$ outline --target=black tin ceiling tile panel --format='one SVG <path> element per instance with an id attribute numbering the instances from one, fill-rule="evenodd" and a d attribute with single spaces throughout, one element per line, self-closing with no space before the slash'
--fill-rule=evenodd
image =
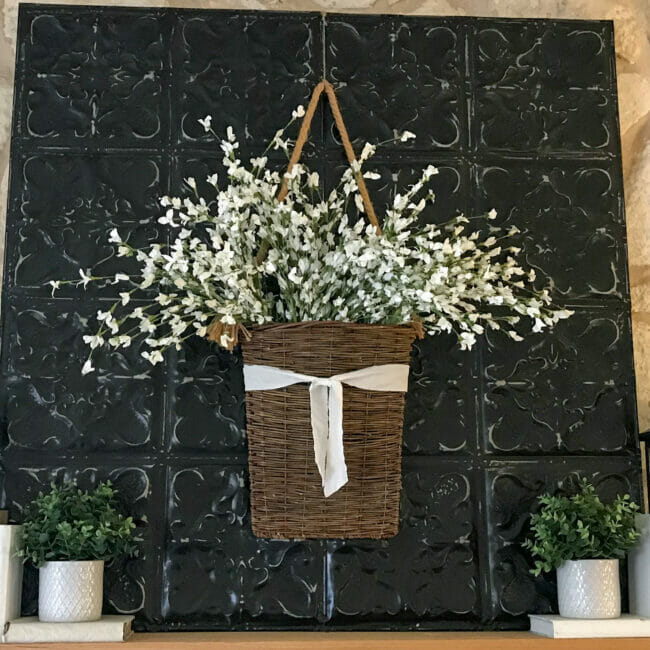
<path id="1" fill-rule="evenodd" d="M 172 52 L 174 97 L 172 104 L 173 126 L 173 143 L 188 147 L 209 143 L 214 147 L 214 136 L 207 134 L 197 120 L 210 113 L 213 118 L 213 129 L 220 136 L 228 126 L 232 126 L 243 145 L 262 145 L 270 141 L 277 129 L 286 125 L 292 109 L 301 104 L 307 104 L 313 88 L 322 77 L 322 63 L 321 16 L 312 13 L 238 12 L 215 11 L 211 12 L 177 12 Z M 320 139 L 316 127 L 311 137 Z"/>
<path id="2" fill-rule="evenodd" d="M 549 454 L 636 452 L 636 408 L 634 400 L 630 325 L 628 312 L 583 307 L 571 318 L 561 323 L 551 335 L 544 333 L 529 336 L 523 341 L 511 346 L 505 344 L 501 338 L 489 334 L 483 357 L 485 381 L 483 442 L 487 451 L 504 454 L 544 453 Z"/>
<path id="3" fill-rule="evenodd" d="M 611 62 L 609 55 L 612 47 L 610 25 L 606 22 L 590 21 L 540 21 L 524 20 L 496 21 L 487 19 L 475 21 L 475 46 L 473 50 L 476 72 L 472 81 L 476 86 L 527 89 L 538 84 L 546 88 L 569 89 L 594 89 L 611 90 L 612 85 Z"/>
<path id="4" fill-rule="evenodd" d="M 98 374 L 82 376 L 79 371 L 79 360 L 88 356 L 87 347 L 82 340 L 87 322 L 103 304 L 83 301 L 27 298 L 5 300 L 5 331 L 3 364 L 6 374 L 6 432 L 10 448 L 38 451 L 42 453 L 66 450 L 144 452 L 160 446 L 163 416 L 163 395 L 159 389 L 161 372 L 152 368 L 138 355 L 138 345 L 118 352 L 102 352 L 95 362 L 102 365 Z"/>
<path id="5" fill-rule="evenodd" d="M 383 622 L 388 612 L 396 625 L 417 626 L 424 628 L 447 626 L 454 620 L 461 626 L 475 626 L 480 618 L 481 602 L 477 545 L 477 509 L 480 497 L 474 485 L 474 473 L 470 464 L 445 461 L 406 462 L 404 469 L 401 508 L 402 523 L 398 535 L 390 540 L 355 540 L 329 543 L 328 567 L 331 577 L 334 624 Z"/>
<path id="6" fill-rule="evenodd" d="M 608 153 L 617 147 L 617 140 L 612 136 L 616 129 L 614 109 L 609 93 L 600 90 L 542 89 L 532 96 L 529 90 L 498 87 L 496 88 L 476 88 L 474 99 L 475 120 L 473 133 L 479 152 L 522 153 L 541 153 L 548 154 L 567 153 L 571 154 Z"/>
<path id="7" fill-rule="evenodd" d="M 35 152 L 13 161 L 22 180 L 12 229 L 8 242 L 8 282 L 17 287 L 28 289 L 31 294 L 48 295 L 50 288 L 46 284 L 49 279 L 74 280 L 79 278 L 79 269 L 93 268 L 95 275 L 111 275 L 118 271 L 129 272 L 124 259 L 117 259 L 106 234 L 115 226 L 121 234 L 141 246 L 164 237 L 164 228 L 156 222 L 160 211 L 158 198 L 167 191 L 168 163 L 160 157 L 132 153 L 107 156 L 98 154 Z M 110 285 L 99 294 L 116 298 L 119 287 Z M 137 264 L 132 261 L 132 270 L 137 271 Z"/>
<path id="8" fill-rule="evenodd" d="M 515 242 L 523 248 L 528 264 L 552 278 L 555 291 L 566 300 L 592 300 L 599 304 L 605 299 L 620 300 L 628 298 L 625 223 L 623 211 L 623 193 L 618 162 L 589 160 L 519 160 L 487 157 L 474 167 L 476 192 L 474 198 L 477 211 L 485 211 L 494 208 L 499 212 L 495 223 L 507 228 L 517 226 L 521 232 Z M 512 196 L 520 197 L 519 201 L 513 203 Z"/>
<path id="9" fill-rule="evenodd" d="M 53 7 L 34 14 L 20 44 L 24 58 L 21 102 L 16 106 L 20 113 L 20 132 L 25 140 L 34 144 L 61 147 L 80 147 L 95 146 L 149 148 L 161 147 L 167 135 L 169 107 L 166 89 L 169 73 L 167 56 L 170 46 L 170 24 L 159 11 L 123 12 L 118 9 L 112 12 L 99 12 L 86 8 Z"/>
<path id="10" fill-rule="evenodd" d="M 612 29 L 606 22 L 552 21 L 507 21 L 478 20 L 473 25 L 469 64 L 471 72 L 473 119 L 472 138 L 475 147 L 482 152 L 521 153 L 537 154 L 610 155 L 619 152 L 612 50 Z"/>
<path id="11" fill-rule="evenodd" d="M 168 469 L 169 497 L 167 539 L 163 581 L 164 600 L 163 611 L 166 620 L 192 624 L 204 625 L 206 616 L 214 615 L 226 625 L 242 622 L 267 623 L 318 618 L 322 608 L 323 580 L 323 542 L 318 540 L 290 541 L 256 539 L 250 532 L 249 497 L 245 465 L 195 464 L 190 462 L 187 466 L 173 465 Z"/>
<path id="12" fill-rule="evenodd" d="M 443 335 L 414 342 L 409 387 L 406 399 L 404 430 L 404 446 L 406 454 L 430 455 L 455 453 L 464 455 L 473 454 L 476 448 L 478 426 L 477 407 L 479 384 L 476 353 L 468 354 L 459 350 L 456 337 L 451 335 Z M 435 410 L 435 418 L 430 417 Z"/>
<path id="13" fill-rule="evenodd" d="M 169 383 L 168 407 L 170 416 L 168 445 L 172 454 L 246 454 L 245 419 L 245 406 L 241 355 L 218 350 L 208 342 L 197 338 L 191 342 L 181 351 L 177 366 L 170 371 Z"/>
<path id="14" fill-rule="evenodd" d="M 466 23 L 458 20 L 388 16 L 329 15 L 325 19 L 325 39 L 326 67 L 329 77 L 339 88 L 338 95 L 348 128 L 357 142 L 389 140 L 398 132 L 408 130 L 421 135 L 414 141 L 390 145 L 391 149 L 422 150 L 461 150 L 467 143 L 464 96 L 466 33 Z M 326 119 L 327 147 L 340 146 L 335 126 L 329 114 Z"/>
<path id="15" fill-rule="evenodd" d="M 601 490 L 638 492 L 634 381 L 611 22 L 464 19 L 21 5 L 3 298 L 0 464 L 1 503 L 18 519 L 24 504 L 53 478 L 77 477 L 84 486 L 109 477 L 117 483 L 145 538 L 142 557 L 107 568 L 105 612 L 135 612 L 138 630 L 215 629 L 458 629 L 523 627 L 527 611 L 548 611 L 555 606 L 553 578 L 531 579 L 529 558 L 518 548 L 537 494 L 581 473 L 594 478 Z M 241 359 L 197 338 L 153 370 L 132 350 L 97 357 L 98 373 L 83 378 L 78 371 L 87 351 L 81 339 L 90 318 L 115 295 L 115 287 L 81 292 L 64 288 L 52 299 L 46 280 L 76 278 L 80 269 L 94 267 L 107 274 L 119 268 L 105 239 L 112 226 L 143 243 L 168 236 L 156 220 L 158 195 L 183 192 L 182 178 L 222 171 L 220 151 L 195 120 L 211 112 L 218 134 L 231 124 L 242 140 L 242 158 L 258 153 L 322 76 L 323 64 L 339 95 L 348 129 L 357 142 L 383 140 L 406 128 L 419 137 L 378 153 L 375 163 L 382 177 L 369 188 L 380 213 L 395 191 L 431 162 L 441 170 L 433 180 L 438 202 L 422 218 L 438 224 L 459 212 L 472 216 L 496 207 L 500 225 L 519 227 L 522 251 L 531 267 L 552 275 L 559 299 L 577 313 L 551 334 L 531 336 L 519 344 L 490 335 L 471 353 L 461 352 L 450 337 L 430 338 L 414 346 L 404 434 L 404 479 L 400 532 L 393 540 L 272 541 L 251 535 Z M 318 109 L 304 157 L 331 184 L 341 171 L 342 155 L 328 110 Z M 26 570 L 24 613 L 34 612 L 37 596 L 36 572 Z"/>

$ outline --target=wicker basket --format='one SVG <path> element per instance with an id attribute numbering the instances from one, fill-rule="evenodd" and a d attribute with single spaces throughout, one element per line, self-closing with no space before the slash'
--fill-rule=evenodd
<path id="1" fill-rule="evenodd" d="M 386 538 L 397 534 L 401 483 L 401 458 L 404 392 L 369 392 L 345 385 L 344 390 L 343 426 L 345 455 L 349 482 L 329 498 L 325 498 L 314 456 L 314 445 L 311 427 L 309 389 L 305 383 L 280 389 L 247 392 L 246 405 L 253 533 L 261 538 Z M 336 322 L 307 322 L 269 325 L 252 329 L 252 339 L 242 344 L 244 363 L 268 365 L 311 375 L 325 377 L 370 366 L 393 363 L 408 364 L 415 331 L 411 326 L 370 325 Z"/>

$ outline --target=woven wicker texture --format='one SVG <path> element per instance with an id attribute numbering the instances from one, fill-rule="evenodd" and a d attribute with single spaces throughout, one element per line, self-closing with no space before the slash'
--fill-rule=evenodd
<path id="1" fill-rule="evenodd" d="M 369 392 L 345 385 L 343 420 L 345 455 L 349 479 L 348 483 L 332 496 L 325 499 L 314 456 L 308 384 L 300 384 L 276 390 L 246 392 L 246 407 L 253 533 L 261 538 L 385 538 L 397 534 L 401 483 L 401 458 L 404 394 L 397 392 Z M 374 365 L 393 363 L 409 363 L 411 346 L 417 330 L 409 326 L 390 326 L 332 322 L 309 322 L 270 325 L 252 329 L 252 340 L 242 343 L 244 363 L 268 365 L 316 376 L 325 377 Z"/>

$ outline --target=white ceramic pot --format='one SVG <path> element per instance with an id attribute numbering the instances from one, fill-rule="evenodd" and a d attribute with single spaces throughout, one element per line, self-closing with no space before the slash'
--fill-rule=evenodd
<path id="1" fill-rule="evenodd" d="M 45 563 L 39 570 L 39 620 L 46 622 L 70 622 L 93 621 L 101 618 L 103 594 L 103 580 L 104 560 L 93 561 L 54 561 Z"/>
<path id="2" fill-rule="evenodd" d="M 616 618 L 620 616 L 621 610 L 621 604 L 619 574 L 619 561 L 615 559 L 584 559 L 586 560 L 567 561 L 557 569 L 557 581 L 559 612 L 561 616 L 569 618 L 598 619 Z"/>
<path id="3" fill-rule="evenodd" d="M 638 545 L 631 549 L 628 556 L 628 573 L 629 583 L 630 613 L 650 619 L 650 514 L 636 514 L 635 518 L 636 528 L 641 534 Z"/>

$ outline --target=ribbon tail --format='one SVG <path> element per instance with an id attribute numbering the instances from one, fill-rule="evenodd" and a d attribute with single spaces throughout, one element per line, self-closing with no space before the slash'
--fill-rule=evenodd
<path id="1" fill-rule="evenodd" d="M 340 381 L 330 380 L 328 407 L 329 423 L 329 435 L 327 441 L 327 447 L 325 479 L 323 485 L 325 497 L 329 497 L 337 491 L 348 482 L 347 467 L 345 461 L 343 441 L 343 387 Z"/>
<path id="2" fill-rule="evenodd" d="M 327 455 L 327 444 L 329 425 L 327 396 L 328 398 L 328 387 L 324 384 L 320 383 L 316 381 L 312 381 L 309 388 L 312 431 L 313 436 L 315 461 L 324 487 L 326 477 Z"/>

